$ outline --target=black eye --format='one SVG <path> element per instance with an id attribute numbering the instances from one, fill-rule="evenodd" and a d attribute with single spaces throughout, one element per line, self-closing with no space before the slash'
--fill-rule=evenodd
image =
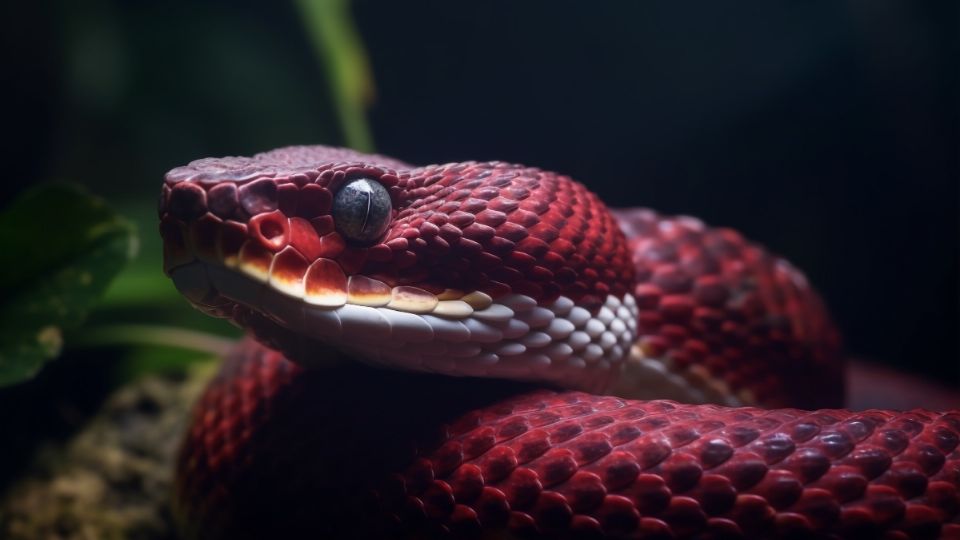
<path id="1" fill-rule="evenodd" d="M 349 240 L 363 244 L 368 244 L 380 238 L 386 230 L 390 221 L 392 206 L 390 196 L 382 184 L 366 178 L 361 178 L 348 181 L 336 194 L 333 200 L 332 213 L 338 231 Z"/>

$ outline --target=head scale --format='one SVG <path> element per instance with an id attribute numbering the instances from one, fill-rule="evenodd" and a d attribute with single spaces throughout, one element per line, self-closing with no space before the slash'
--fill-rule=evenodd
<path id="1" fill-rule="evenodd" d="M 517 165 L 473 162 L 413 167 L 392 159 L 325 147 L 290 147 L 251 157 L 200 160 L 168 172 L 159 204 L 166 270 L 182 293 L 199 309 L 249 327 L 259 338 L 302 363 L 310 363 L 321 343 L 331 344 L 372 362 L 457 375 L 484 375 L 557 381 L 587 389 L 601 388 L 627 354 L 636 336 L 636 306 L 630 293 L 635 272 L 623 233 L 600 200 L 571 178 Z"/>

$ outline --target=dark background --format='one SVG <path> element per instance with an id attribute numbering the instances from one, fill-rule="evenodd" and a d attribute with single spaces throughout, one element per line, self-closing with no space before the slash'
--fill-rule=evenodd
<path id="1" fill-rule="evenodd" d="M 752 4 L 648 2 L 404 2 L 357 0 L 352 10 L 372 66 L 378 96 L 368 114 L 378 151 L 416 163 L 496 159 L 515 161 L 572 174 L 615 206 L 650 206 L 666 212 L 696 215 L 713 224 L 735 227 L 803 267 L 824 295 L 844 333 L 850 353 L 959 384 L 958 293 L 958 123 L 958 6 L 951 2 L 765 2 Z M 295 9 L 283 3 L 218 2 L 167 3 L 94 1 L 39 3 L 5 7 L 4 128 L 6 137 L 1 202 L 33 183 L 57 178 L 82 182 L 139 221 L 146 240 L 155 233 L 149 211 L 165 170 L 206 155 L 245 154 L 294 143 L 343 144 L 326 81 Z"/>

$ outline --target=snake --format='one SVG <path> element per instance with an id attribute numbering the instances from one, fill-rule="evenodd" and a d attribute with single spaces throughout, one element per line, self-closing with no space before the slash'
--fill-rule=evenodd
<path id="1" fill-rule="evenodd" d="M 843 410 L 846 371 L 841 341 L 823 301 L 798 269 L 729 228 L 713 228 L 690 216 L 666 216 L 645 208 L 612 209 L 570 176 L 506 162 L 467 162 L 414 166 L 392 158 L 325 146 L 294 146 L 246 157 L 205 158 L 174 169 L 164 177 L 159 206 L 165 272 L 193 307 L 247 331 L 199 398 L 177 460 L 173 512 L 188 537 L 215 538 L 960 538 L 960 410 Z"/>

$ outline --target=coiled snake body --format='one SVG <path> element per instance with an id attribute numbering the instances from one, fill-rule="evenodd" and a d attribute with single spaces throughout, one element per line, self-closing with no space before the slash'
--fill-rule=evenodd
<path id="1" fill-rule="evenodd" d="M 689 217 L 667 218 L 646 210 L 611 211 L 582 185 L 562 175 L 498 162 L 413 167 L 393 159 L 326 147 L 291 147 L 247 158 L 204 159 L 167 173 L 160 204 L 165 270 L 196 308 L 250 330 L 199 402 L 180 457 L 175 508 L 186 529 L 197 537 L 476 537 L 639 538 L 960 537 L 960 412 L 803 410 L 843 405 L 843 371 L 837 337 L 820 301 L 797 270 L 727 229 L 710 229 Z"/>

